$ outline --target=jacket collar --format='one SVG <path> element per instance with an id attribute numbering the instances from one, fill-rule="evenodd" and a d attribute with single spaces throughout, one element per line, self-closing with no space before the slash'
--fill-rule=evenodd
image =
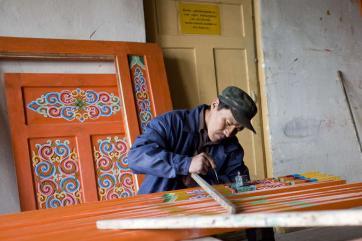
<path id="1" fill-rule="evenodd" d="M 205 109 L 210 108 L 210 106 L 203 104 L 204 105 L 200 105 L 193 109 L 191 109 L 186 117 L 186 122 L 184 127 L 184 131 L 187 132 L 194 134 L 197 134 L 199 130 L 200 122 L 200 115 L 201 111 L 205 111 Z"/>

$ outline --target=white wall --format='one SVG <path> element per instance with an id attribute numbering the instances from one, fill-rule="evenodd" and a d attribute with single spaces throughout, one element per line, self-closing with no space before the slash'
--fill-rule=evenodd
<path id="1" fill-rule="evenodd" d="M 143 5 L 142 0 L 60 0 L 0 0 L 0 35 L 5 36 L 29 37 L 52 38 L 79 39 L 106 40 L 145 42 L 145 36 Z"/>
<path id="2" fill-rule="evenodd" d="M 32 37 L 49 38 L 122 41 L 145 42 L 145 32 L 143 8 L 143 0 L 137 0 L 25 0 L 0 0 L 0 36 Z M 9 61 L 0 61 L 0 214 L 20 211 L 14 164 L 10 143 L 10 135 L 8 126 L 6 102 L 4 94 L 4 86 L 3 73 L 10 72 L 33 72 L 68 73 L 115 73 L 114 65 L 110 63 L 84 63 L 58 62 L 50 63 L 31 61 Z"/>
<path id="3" fill-rule="evenodd" d="M 260 0 L 262 21 L 262 38 L 267 98 L 269 117 L 270 139 L 272 151 L 273 167 L 273 174 L 277 176 L 295 172 L 312 171 L 320 171 L 341 176 L 351 181 L 362 181 L 362 158 L 354 127 L 352 123 L 341 84 L 337 77 L 337 70 L 341 70 L 348 82 L 349 90 L 353 96 L 353 106 L 357 115 L 358 127 L 362 130 L 362 18 L 357 0 Z"/>

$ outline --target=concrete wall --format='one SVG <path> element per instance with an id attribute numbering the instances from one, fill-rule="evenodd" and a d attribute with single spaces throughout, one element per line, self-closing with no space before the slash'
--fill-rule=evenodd
<path id="1" fill-rule="evenodd" d="M 145 42 L 145 33 L 143 7 L 142 0 L 46 0 L 0 0 L 0 36 L 35 37 L 48 38 L 104 40 Z M 18 61 L 0 61 L 0 214 L 20 211 L 15 171 L 10 143 L 10 136 L 7 119 L 7 111 L 4 93 L 4 86 L 3 73 L 10 72 L 89 73 L 115 73 L 114 63 L 100 63 L 44 62 L 28 61 L 24 62 Z"/>
<path id="2" fill-rule="evenodd" d="M 277 176 L 290 173 L 314 170 L 341 176 L 351 181 L 362 181 L 362 161 L 361 152 L 341 84 L 337 77 L 337 70 L 342 70 L 347 81 L 348 90 L 352 97 L 352 104 L 357 117 L 357 126 L 361 131 L 362 117 L 362 18 L 357 0 L 260 0 L 262 21 L 262 39 L 264 59 L 264 65 L 269 118 L 270 139 L 273 163 L 273 174 Z"/>

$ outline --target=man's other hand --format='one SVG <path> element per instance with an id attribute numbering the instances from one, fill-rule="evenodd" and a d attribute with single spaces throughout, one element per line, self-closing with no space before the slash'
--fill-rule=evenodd
<path id="1" fill-rule="evenodd" d="M 209 155 L 203 152 L 199 154 L 192 157 L 191 163 L 189 169 L 189 173 L 195 173 L 199 174 L 206 175 L 209 169 L 214 168 L 216 167 L 215 162 Z"/>

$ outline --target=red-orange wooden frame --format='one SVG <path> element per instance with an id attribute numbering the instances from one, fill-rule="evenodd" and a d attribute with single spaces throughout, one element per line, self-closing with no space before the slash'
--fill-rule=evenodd
<path id="1" fill-rule="evenodd" d="M 122 94 L 125 111 L 124 109 L 126 123 L 130 123 L 126 128 L 126 133 L 131 144 L 140 133 L 140 125 L 135 125 L 138 121 L 135 105 L 126 103 L 134 103 L 134 97 L 131 77 L 128 62 L 128 56 L 133 55 L 143 56 L 148 69 L 148 79 L 153 83 L 150 87 L 150 92 L 153 102 L 152 108 L 155 115 L 171 110 L 172 106 L 163 60 L 162 52 L 158 45 L 151 43 L 139 43 L 104 41 L 72 40 L 30 38 L 0 37 L 0 59 L 15 59 L 60 60 L 83 61 L 114 61 L 117 73 L 118 85 L 119 90 Z M 16 162 L 17 179 L 19 188 L 19 194 L 21 209 L 26 210 L 36 209 L 36 204 L 35 200 L 23 202 L 26 198 L 34 196 L 34 191 L 32 185 L 28 185 L 32 180 L 31 172 L 27 171 L 28 169 L 22 168 L 21 163 Z M 16 158 L 24 153 L 14 153 L 15 160 Z"/>
<path id="2" fill-rule="evenodd" d="M 0 240 L 55 240 L 59 241 L 72 240 L 91 240 L 95 241 L 112 240 L 177 240 L 190 239 L 235 230 L 237 229 L 192 229 L 172 230 L 168 229 L 158 230 L 98 230 L 95 224 L 96 220 L 103 220 L 121 218 L 125 217 L 130 218 L 153 216 L 194 215 L 205 215 L 205 210 L 212 210 L 217 213 L 224 213 L 225 209 L 210 197 L 164 202 L 164 196 L 171 193 L 179 193 L 181 197 L 186 191 L 200 193 L 200 187 L 180 190 L 142 195 L 125 199 L 110 200 L 102 202 L 84 204 L 54 209 L 46 209 L 0 216 Z M 236 194 L 227 196 L 234 204 L 238 205 L 239 212 L 268 212 L 330 210 L 357 207 L 362 205 L 362 183 L 344 184 L 345 180 L 316 183 L 307 183 L 296 185 Z M 303 205 L 303 199 L 320 196 L 334 197 L 333 201 L 326 199 L 313 202 L 317 205 Z M 286 205 L 282 204 L 297 197 L 301 204 Z M 349 195 L 354 193 L 353 198 L 344 198 Z M 225 190 L 220 184 L 216 189 Z M 187 207 L 189 212 L 185 214 Z"/>

